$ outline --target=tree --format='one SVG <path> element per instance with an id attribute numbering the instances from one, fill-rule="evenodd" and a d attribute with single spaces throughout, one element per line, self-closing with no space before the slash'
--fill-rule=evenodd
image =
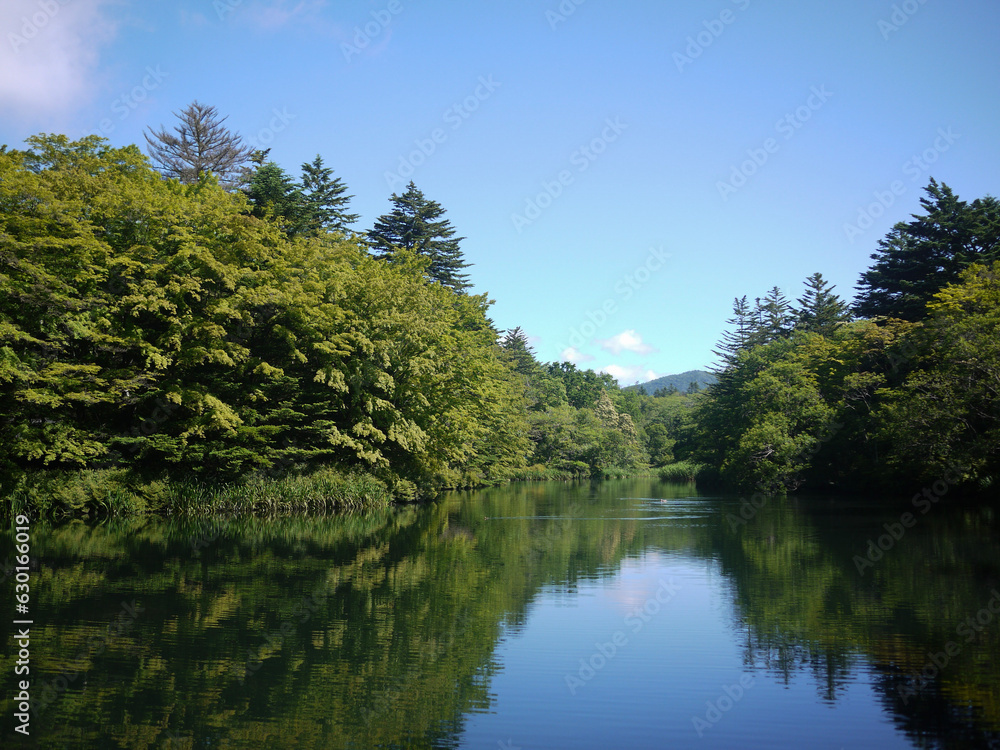
<path id="1" fill-rule="evenodd" d="M 301 190 L 311 231 L 322 229 L 346 234 L 349 230 L 349 226 L 358 220 L 359 215 L 347 212 L 348 204 L 353 196 L 345 195 L 347 187 L 339 177 L 333 178 L 333 169 L 323 166 L 322 156 L 317 155 L 312 162 L 302 164 L 302 175 Z"/>
<path id="2" fill-rule="evenodd" d="M 755 328 L 753 316 L 747 301 L 746 294 L 741 298 L 735 298 L 733 304 L 733 316 L 725 322 L 733 328 L 723 333 L 722 339 L 718 345 L 715 354 L 720 357 L 722 369 L 733 364 L 739 352 L 749 348 L 752 344 Z"/>
<path id="3" fill-rule="evenodd" d="M 840 323 L 847 322 L 851 319 L 850 307 L 841 300 L 839 296 L 833 293 L 833 287 L 817 272 L 808 277 L 805 283 L 806 289 L 802 297 L 797 300 L 798 308 L 793 311 L 796 330 L 819 333 L 828 336 Z"/>
<path id="4" fill-rule="evenodd" d="M 791 306 L 780 289 L 776 285 L 768 293 L 763 302 L 757 299 L 754 314 L 757 321 L 757 329 L 752 339 L 756 343 L 766 343 L 787 337 L 791 332 L 794 318 Z"/>
<path id="5" fill-rule="evenodd" d="M 976 482 L 980 489 L 994 488 L 1000 477 L 1000 354 L 1000 261 L 988 266 L 972 265 L 960 274 L 959 281 L 940 290 L 927 306 L 929 317 L 917 330 L 914 354 L 916 365 L 900 386 L 888 393 L 876 417 L 891 451 L 888 460 L 903 476 L 929 484 L 951 473 Z"/>
<path id="6" fill-rule="evenodd" d="M 186 184 L 196 183 L 202 176 L 211 173 L 216 175 L 223 186 L 231 188 L 237 184 L 245 166 L 253 153 L 253 149 L 244 143 L 241 136 L 230 131 L 224 125 L 226 117 L 220 119 L 216 108 L 195 101 L 179 113 L 174 113 L 181 123 L 174 128 L 176 135 L 169 133 L 163 126 L 158 132 L 151 129 L 145 135 L 150 156 L 161 173 L 168 178 L 175 178 Z"/>
<path id="7" fill-rule="evenodd" d="M 879 241 L 877 251 L 870 257 L 876 262 L 861 277 L 855 311 L 861 317 L 892 317 L 910 321 L 920 320 L 925 315 L 926 305 L 937 291 L 948 284 L 957 282 L 961 271 L 972 263 L 988 263 L 1000 259 L 1000 203 L 989 195 L 970 204 L 959 199 L 947 185 L 932 179 L 925 189 L 927 196 L 920 199 L 925 214 L 912 216 L 913 221 L 897 223 L 886 237 Z"/>
<path id="8" fill-rule="evenodd" d="M 260 218 L 275 218 L 282 224 L 287 236 L 292 237 L 305 231 L 310 226 L 308 209 L 302 192 L 294 183 L 290 176 L 278 164 L 268 161 L 253 172 L 244 191 L 252 205 L 251 214 Z"/>
<path id="9" fill-rule="evenodd" d="M 500 341 L 500 346 L 509 356 L 514 366 L 515 371 L 522 375 L 530 377 L 536 376 L 541 372 L 541 368 L 529 343 L 526 333 L 518 326 L 505 332 L 504 338 Z"/>
<path id="10" fill-rule="evenodd" d="M 471 286 L 467 280 L 469 276 L 461 271 L 469 266 L 464 262 L 459 243 L 463 238 L 454 237 L 455 231 L 448 220 L 441 219 L 445 211 L 437 202 L 427 199 L 411 180 L 404 195 L 392 195 L 393 210 L 377 219 L 373 228 L 368 233 L 368 244 L 377 257 L 391 261 L 396 250 L 402 249 L 414 252 L 430 260 L 426 273 L 431 279 L 457 292 L 463 292 Z"/>

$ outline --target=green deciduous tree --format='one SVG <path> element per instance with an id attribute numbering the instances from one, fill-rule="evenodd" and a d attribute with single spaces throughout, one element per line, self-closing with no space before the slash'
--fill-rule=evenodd
<path id="1" fill-rule="evenodd" d="M 940 290 L 927 306 L 930 316 L 914 333 L 913 358 L 915 362 L 902 384 L 885 394 L 884 403 L 876 415 L 889 448 L 889 463 L 901 473 L 929 483 L 948 475 L 974 481 L 984 490 L 1000 480 L 1000 404 L 1000 261 L 989 266 L 972 265 L 960 274 L 959 281 Z"/>

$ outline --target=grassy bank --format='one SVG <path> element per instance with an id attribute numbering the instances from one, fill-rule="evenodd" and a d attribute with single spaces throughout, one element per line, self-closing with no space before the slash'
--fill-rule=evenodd
<path id="1" fill-rule="evenodd" d="M 549 466 L 538 464 L 513 471 L 510 477 L 510 481 L 565 481 L 581 479 L 622 479 L 649 476 L 656 476 L 656 470 L 646 468 L 640 469 L 624 467 L 606 467 L 595 471 L 589 466 L 582 462 L 566 462 L 560 466 Z"/>
<path id="2" fill-rule="evenodd" d="M 21 476 L 15 481 L 9 494 L 11 512 L 52 519 L 138 516 L 145 514 L 172 516 L 196 516 L 216 514 L 286 514 L 369 509 L 387 507 L 395 499 L 385 483 L 370 475 L 322 469 L 312 473 L 282 477 L 252 476 L 241 482 L 215 485 L 193 482 L 144 481 L 123 470 L 89 470 L 66 472 L 40 472 Z"/>
<path id="3" fill-rule="evenodd" d="M 662 467 L 658 470 L 658 475 L 661 480 L 671 482 L 688 483 L 697 481 L 701 475 L 705 474 L 706 470 L 705 465 L 686 461 L 672 463 Z"/>

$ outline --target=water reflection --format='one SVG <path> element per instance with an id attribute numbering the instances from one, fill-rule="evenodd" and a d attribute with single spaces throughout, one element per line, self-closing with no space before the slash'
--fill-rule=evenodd
<path id="1" fill-rule="evenodd" d="M 911 528 L 875 564 L 859 573 L 855 558 L 899 513 L 835 500 L 769 498 L 750 509 L 736 498 L 697 498 L 694 489 L 646 480 L 597 484 L 524 484 L 481 492 L 448 494 L 431 507 L 340 518 L 35 526 L 33 544 L 41 568 L 33 574 L 33 739 L 39 747 L 191 748 L 196 747 L 331 748 L 500 746 L 556 747 L 576 736 L 576 748 L 603 741 L 590 727 L 618 727 L 610 742 L 630 736 L 634 746 L 721 746 L 735 738 L 770 746 L 814 745 L 796 707 L 841 719 L 863 701 L 871 715 L 847 735 L 854 746 L 871 746 L 889 731 L 906 746 L 987 747 L 1000 729 L 1000 616 L 989 609 L 1000 575 L 995 520 L 990 511 L 940 508 Z M 736 690 L 742 675 L 757 680 L 743 705 L 699 738 L 690 718 L 711 712 L 697 692 L 703 686 L 711 703 Z M 572 692 L 566 683 L 579 661 L 614 646 L 613 662 Z M 679 589 L 655 618 L 632 620 L 667 584 Z M 5 697 L 15 693 L 12 660 L 5 655 L 1 679 Z M 10 737 L 12 702 L 3 703 L 4 737 Z M 0 593 L 10 602 L 11 580 Z"/>

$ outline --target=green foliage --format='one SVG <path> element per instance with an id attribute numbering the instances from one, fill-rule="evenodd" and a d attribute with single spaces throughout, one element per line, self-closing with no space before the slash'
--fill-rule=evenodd
<path id="1" fill-rule="evenodd" d="M 317 155 L 312 163 L 302 163 L 302 176 L 300 189 L 302 193 L 309 225 L 312 232 L 329 231 L 344 234 L 348 233 L 350 225 L 358 221 L 359 215 L 348 212 L 349 202 L 353 196 L 345 195 L 347 187 L 339 177 L 334 177 L 332 169 L 324 166 L 321 155 Z"/>
<path id="2" fill-rule="evenodd" d="M 304 196 L 288 174 L 274 162 L 268 162 L 253 171 L 244 192 L 252 205 L 251 214 L 259 218 L 271 219 L 280 223 L 288 236 L 292 237 L 305 231 L 312 218 L 307 211 Z"/>
<path id="3" fill-rule="evenodd" d="M 1000 263 L 990 268 L 974 265 L 962 272 L 958 282 L 939 290 L 926 306 L 929 316 L 917 324 L 898 320 L 838 322 L 831 326 L 802 326 L 791 337 L 737 351 L 698 409 L 694 455 L 717 471 L 725 484 L 771 492 L 807 486 L 872 491 L 891 487 L 897 491 L 918 490 L 945 478 L 972 491 L 986 492 L 1000 474 L 995 448 L 1000 442 L 1000 355 L 997 348 L 1000 337 L 1000 293 L 997 281 Z"/>
<path id="4" fill-rule="evenodd" d="M 661 467 L 657 475 L 663 481 L 678 483 L 691 483 L 696 481 L 700 473 L 704 471 L 705 465 L 688 461 L 683 461 L 668 464 Z"/>
<path id="5" fill-rule="evenodd" d="M 830 335 L 840 323 L 848 322 L 851 318 L 850 307 L 832 292 L 834 288 L 817 271 L 805 281 L 806 289 L 803 295 L 798 301 L 798 307 L 794 312 L 796 330 Z"/>
<path id="6" fill-rule="evenodd" d="M 496 344 L 486 297 L 461 294 L 423 278 L 420 258 L 401 250 L 393 264 L 376 261 L 357 243 L 334 233 L 301 238 L 253 215 L 243 195 L 226 193 L 209 177 L 189 186 L 161 179 L 135 148 L 113 149 L 94 137 L 71 143 L 62 136 L 30 139 L 30 150 L 0 153 L 0 469 L 129 467 L 147 478 L 184 475 L 215 483 L 261 471 L 280 476 L 292 465 L 356 467 L 377 476 L 400 494 L 427 493 L 443 485 L 500 479 L 522 464 L 529 450 L 522 385 Z"/>
<path id="7" fill-rule="evenodd" d="M 367 243 L 379 258 L 395 261 L 397 252 L 401 250 L 413 252 L 428 259 L 427 274 L 430 279 L 458 292 L 463 292 L 471 286 L 468 282 L 468 275 L 462 271 L 470 265 L 464 261 L 460 246 L 461 238 L 455 237 L 455 231 L 448 220 L 441 218 L 445 212 L 438 202 L 427 199 L 411 181 L 402 195 L 392 194 L 393 211 L 377 219 L 372 230 L 368 232 Z"/>
<path id="8" fill-rule="evenodd" d="M 914 366 L 899 387 L 884 391 L 882 404 L 876 416 L 883 426 L 882 433 L 891 446 L 887 462 L 900 472 L 931 483 L 948 473 L 956 474 L 986 490 L 1000 478 L 1000 357 L 1000 261 L 989 267 L 974 264 L 961 273 L 959 282 L 942 288 L 928 305 L 929 316 L 913 335 Z"/>
<path id="9" fill-rule="evenodd" d="M 871 256 L 875 263 L 861 276 L 856 311 L 862 317 L 892 317 L 916 322 L 924 317 L 927 304 L 942 287 L 958 281 L 961 271 L 974 263 L 987 264 L 1000 260 L 1000 203 L 991 196 L 976 200 L 971 204 L 961 201 L 947 185 L 932 179 L 925 189 L 927 197 L 919 199 L 925 213 L 914 216 L 912 221 L 897 223 L 886 237 L 878 242 L 878 250 Z"/>

